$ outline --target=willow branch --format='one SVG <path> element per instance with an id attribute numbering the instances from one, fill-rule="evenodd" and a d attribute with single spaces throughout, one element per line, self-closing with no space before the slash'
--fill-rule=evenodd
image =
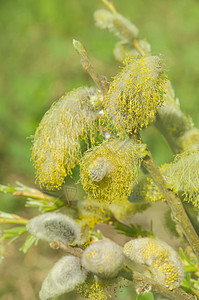
<path id="1" fill-rule="evenodd" d="M 186 238 L 193 250 L 199 258 L 199 240 L 198 236 L 189 219 L 185 211 L 180 198 L 171 190 L 167 189 L 167 184 L 160 172 L 153 159 L 150 152 L 149 151 L 147 155 L 143 160 L 143 166 L 148 172 L 151 176 L 159 188 L 160 191 L 167 202 L 172 212 L 173 217 L 175 222 L 180 226 Z"/>
<path id="2" fill-rule="evenodd" d="M 151 291 L 155 294 L 161 295 L 167 298 L 167 299 L 176 300 L 196 300 L 196 297 L 190 294 L 188 294 L 183 290 L 181 288 L 177 288 L 172 290 L 158 283 L 152 279 L 147 277 L 136 271 L 133 271 L 126 267 L 119 272 L 119 276 L 120 276 L 128 280 L 133 282 L 134 286 L 138 289 L 139 289 L 139 294 L 144 293 L 147 291 Z"/>
<path id="3" fill-rule="evenodd" d="M 114 14 L 117 14 L 117 11 L 113 3 L 107 0 L 102 0 L 102 1 L 107 8 Z"/>
<path id="4" fill-rule="evenodd" d="M 50 196 L 39 191 L 40 190 L 32 189 L 32 191 L 20 190 L 15 191 L 17 192 L 13 192 L 14 197 L 15 196 L 19 196 L 30 197 L 30 198 L 42 200 L 49 201 L 56 200 L 54 199 Z"/>
<path id="5" fill-rule="evenodd" d="M 158 294 L 163 296 L 169 299 L 174 300 L 195 300 L 197 299 L 196 296 L 186 293 L 185 291 L 180 288 L 178 288 L 171 290 L 168 288 L 158 283 L 152 279 L 145 276 L 136 271 L 133 271 L 132 274 L 133 282 L 134 282 L 136 286 L 140 287 L 144 292 L 145 286 L 148 290 L 149 288 L 154 294 Z"/>
<path id="6" fill-rule="evenodd" d="M 109 88 L 109 83 L 106 78 L 106 77 L 99 74 L 95 69 L 90 60 L 87 52 L 85 48 L 80 41 L 74 40 L 73 41 L 73 45 L 76 50 L 80 56 L 81 58 L 81 63 L 83 67 L 89 74 L 93 80 L 99 88 L 104 95 L 106 94 Z"/>
<path id="7" fill-rule="evenodd" d="M 124 267 L 123 269 L 119 271 L 118 276 L 118 277 L 122 277 L 128 280 L 129 281 L 133 282 L 134 285 L 144 291 L 145 287 L 149 287 L 152 292 L 159 294 L 168 298 L 168 299 L 175 300 L 195 300 L 195 297 L 189 294 L 188 294 L 181 289 L 177 288 L 171 291 L 166 287 L 149 278 L 144 276 L 138 272 L 132 270 L 127 267 Z M 51 243 L 50 242 L 50 246 L 55 249 L 61 249 L 72 255 L 81 259 L 83 253 L 82 249 L 76 246 L 75 247 L 67 245 L 65 245 L 59 241 L 56 241 Z"/>

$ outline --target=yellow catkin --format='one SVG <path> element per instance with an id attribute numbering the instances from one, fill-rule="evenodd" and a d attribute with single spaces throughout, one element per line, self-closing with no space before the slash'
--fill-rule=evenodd
<path id="1" fill-rule="evenodd" d="M 152 276 L 157 282 L 166 286 L 171 289 L 173 289 L 179 286 L 183 278 L 184 274 L 184 267 L 177 253 L 168 245 L 164 242 L 159 240 L 148 238 L 141 238 L 139 239 L 135 239 L 128 242 L 124 245 L 123 252 L 128 258 L 138 264 L 146 265 L 148 266 Z"/>
<path id="2" fill-rule="evenodd" d="M 112 216 L 111 212 L 107 209 L 107 206 L 103 205 L 104 204 L 91 199 L 88 199 L 84 201 L 79 201 L 78 205 L 79 217 L 80 221 L 81 219 L 81 226 L 85 226 L 85 225 L 92 229 L 94 228 L 96 224 L 103 222 L 108 222 L 108 220 L 110 220 Z"/>
<path id="3" fill-rule="evenodd" d="M 110 141 L 106 141 L 99 146 L 87 151 L 81 161 L 80 166 L 80 176 L 82 184 L 84 189 L 88 194 L 90 198 L 106 203 L 111 203 L 114 201 L 118 202 L 128 196 L 132 192 L 132 188 L 135 181 L 137 177 L 138 171 L 143 153 L 145 153 L 145 147 L 141 145 L 134 144 L 131 140 L 123 141 L 115 139 Z M 105 175 L 99 181 L 93 180 L 93 176 L 91 176 L 91 169 L 94 173 L 93 168 L 97 165 L 95 171 L 99 173 L 103 173 Z M 106 173 L 98 168 L 99 164 L 101 167 L 106 165 Z M 98 164 L 99 161 L 104 161 L 104 165 L 103 163 Z M 96 173 L 95 177 L 98 175 Z"/>
<path id="4" fill-rule="evenodd" d="M 147 176 L 141 178 L 138 182 L 134 187 L 132 196 L 136 203 L 137 201 L 142 202 L 149 201 L 154 202 L 160 200 L 165 201 L 164 197 L 162 195 L 159 190 L 159 189 L 155 183 L 154 183 L 153 179 Z"/>
<path id="5" fill-rule="evenodd" d="M 161 172 L 164 176 L 167 182 L 167 186 L 182 197 L 184 201 L 191 202 L 194 206 L 199 207 L 199 180 L 198 182 L 199 174 L 199 150 L 194 151 L 186 151 L 176 156 L 174 162 L 170 164 L 164 164 L 161 168 Z"/>
<path id="6" fill-rule="evenodd" d="M 63 183 L 66 176 L 71 174 L 71 170 L 76 166 L 80 159 L 81 153 L 80 140 L 88 141 L 89 138 L 92 144 L 94 144 L 96 132 L 96 121 L 98 114 L 93 105 L 93 98 L 97 98 L 98 96 L 96 89 L 92 88 L 82 87 L 67 94 L 53 104 L 44 116 L 37 129 L 33 140 L 32 157 L 36 170 L 36 177 L 39 184 L 50 190 L 51 189 L 60 188 Z"/>
<path id="7" fill-rule="evenodd" d="M 177 264 L 173 262 L 168 259 L 165 259 L 163 262 L 161 259 L 157 259 L 152 265 L 151 268 L 153 275 L 154 279 L 158 282 L 162 284 L 163 284 L 171 289 L 172 289 L 179 286 L 179 278 L 183 279 L 182 278 L 181 270 Z"/>
<path id="8" fill-rule="evenodd" d="M 136 132 L 148 126 L 153 120 L 157 111 L 157 108 L 161 106 L 163 102 L 163 86 L 166 80 L 162 73 L 162 64 L 160 58 L 156 56 L 149 56 L 147 57 L 137 58 L 127 57 L 124 63 L 124 67 L 118 75 L 114 79 L 110 85 L 109 91 L 105 97 L 104 105 L 105 109 L 102 121 L 114 126 L 119 136 L 123 136 L 126 133 Z"/>
<path id="9" fill-rule="evenodd" d="M 95 300 L 103 300 L 114 299 L 117 297 L 118 293 L 118 284 L 121 290 L 122 289 L 128 284 L 123 280 L 121 280 L 121 277 L 112 279 L 104 279 L 100 278 L 95 275 L 94 276 L 90 274 L 87 278 L 84 284 L 78 286 L 76 290 L 84 299 Z"/>

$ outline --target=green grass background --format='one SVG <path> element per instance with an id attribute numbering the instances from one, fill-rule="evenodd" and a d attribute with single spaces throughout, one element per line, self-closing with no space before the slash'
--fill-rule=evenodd
<path id="1" fill-rule="evenodd" d="M 25 184 L 34 185 L 34 169 L 30 161 L 31 151 L 31 140 L 26 138 L 34 134 L 35 130 L 43 115 L 53 102 L 66 92 L 80 86 L 93 84 L 87 73 L 82 69 L 79 57 L 72 47 L 73 38 L 80 40 L 85 45 L 92 60 L 99 72 L 111 79 L 119 70 L 119 65 L 114 59 L 112 52 L 117 39 L 108 32 L 100 30 L 94 26 L 93 13 L 96 9 L 103 8 L 103 4 L 98 0 L 1 0 L 0 5 L 0 183 L 5 184 L 9 183 L 14 184 L 17 179 Z M 168 75 L 171 80 L 177 96 L 180 100 L 182 110 L 191 115 L 195 124 L 199 127 L 199 119 L 198 115 L 199 101 L 199 2 L 195 0 L 136 0 L 113 0 L 115 5 L 119 12 L 136 24 L 140 31 L 140 38 L 146 38 L 152 46 L 152 53 L 157 54 L 162 53 L 166 60 Z M 165 141 L 154 128 L 148 128 L 144 134 L 144 138 L 152 152 L 158 164 L 172 160 L 172 154 Z M 12 281 L 8 281 L 0 293 L 1 299 L 37 299 L 33 292 L 26 295 L 21 292 L 19 282 L 12 285 Z M 15 212 L 24 204 L 23 200 L 17 202 L 1 195 L 0 208 Z M 12 278 L 11 273 L 13 269 L 7 269 L 8 276 Z M 42 260 L 45 266 L 49 269 L 48 262 Z M 37 271 L 32 282 L 37 279 Z M 15 292 L 8 292 L 9 288 L 15 290 Z M 30 262 L 27 260 L 26 268 Z M 30 266 L 34 269 L 34 263 Z"/>
<path id="2" fill-rule="evenodd" d="M 0 181 L 5 184 L 9 182 L 13 183 L 17 179 L 23 179 L 27 182 L 32 182 L 34 170 L 30 161 L 30 154 L 31 140 L 26 138 L 32 135 L 44 113 L 54 101 L 66 92 L 78 86 L 94 84 L 79 63 L 79 58 L 72 46 L 72 38 L 78 39 L 83 42 L 98 70 L 110 79 L 118 70 L 118 63 L 113 59 L 112 50 L 117 39 L 107 32 L 94 27 L 93 13 L 96 9 L 103 8 L 103 4 L 98 0 L 15 0 L 0 1 L 0 64 L 1 68 L 0 77 Z M 191 115 L 196 125 L 199 125 L 198 111 L 199 71 L 199 2 L 195 0 L 174 0 L 161 1 L 153 0 L 143 1 L 114 0 L 114 3 L 118 10 L 136 24 L 140 30 L 140 37 L 145 38 L 151 43 L 154 54 L 162 53 L 166 59 L 169 78 L 171 79 L 177 96 L 180 100 L 182 109 Z M 161 147 L 162 139 L 156 141 L 156 132 L 149 129 L 146 139 L 158 163 L 170 159 L 167 146 Z"/>

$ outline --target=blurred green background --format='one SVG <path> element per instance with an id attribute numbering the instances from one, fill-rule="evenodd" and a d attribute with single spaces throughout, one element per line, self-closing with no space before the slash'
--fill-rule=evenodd
<path id="1" fill-rule="evenodd" d="M 85 45 L 92 60 L 99 72 L 111 79 L 119 70 L 119 65 L 114 59 L 112 51 L 117 40 L 118 39 L 107 32 L 94 27 L 93 12 L 97 9 L 105 7 L 99 0 L 0 0 L 0 182 L 4 184 L 14 184 L 16 180 L 32 186 L 34 182 L 34 169 L 30 161 L 31 151 L 31 139 L 26 139 L 33 134 L 43 115 L 53 102 L 66 92 L 80 86 L 93 84 L 87 73 L 81 67 L 79 57 L 72 47 L 73 38 L 81 41 Z M 140 38 L 146 38 L 152 46 L 152 53 L 157 54 L 162 53 L 166 60 L 168 75 L 171 80 L 177 96 L 180 100 L 182 110 L 191 115 L 195 124 L 199 126 L 198 110 L 199 78 L 199 0 L 169 0 L 165 1 L 157 0 L 141 0 L 137 1 L 123 0 L 113 0 L 115 5 L 119 12 L 130 19 L 140 30 Z M 148 144 L 158 164 L 172 160 L 172 154 L 164 140 L 152 127 L 145 134 L 145 140 Z M 6 292 L 0 289 L 0 295 L 2 300 L 23 299 L 37 299 L 33 291 L 26 296 L 19 293 L 16 285 L 15 294 Z M 23 199 L 19 204 L 7 197 L 1 195 L 0 208 L 15 212 L 22 208 Z M 11 276 L 8 269 L 7 277 Z"/>
<path id="2" fill-rule="evenodd" d="M 44 113 L 52 103 L 67 91 L 79 86 L 93 84 L 88 75 L 82 68 L 79 62 L 79 58 L 72 46 L 72 38 L 81 40 L 86 47 L 94 63 L 99 71 L 110 79 L 118 70 L 118 63 L 116 63 L 112 54 L 112 50 L 117 39 L 107 32 L 94 27 L 93 12 L 99 8 L 103 8 L 103 4 L 98 0 L 41 0 L 0 1 L 0 18 L 1 22 L 0 45 L 0 127 L 0 182 L 5 184 L 15 182 L 16 179 L 31 183 L 33 179 L 34 170 L 30 161 L 30 154 L 31 140 L 26 138 L 33 134 Z M 115 0 L 114 3 L 118 10 L 136 24 L 140 30 L 140 38 L 146 38 L 151 43 L 154 54 L 162 53 L 167 61 L 169 77 L 172 81 L 177 96 L 180 100 L 182 109 L 191 115 L 196 125 L 199 125 L 198 111 L 199 71 L 199 1 L 175 0 L 159 1 L 155 0 L 141 1 Z M 165 152 L 163 147 L 159 152 L 159 144 L 154 143 L 155 133 L 149 132 L 152 150 L 160 163 L 168 159 L 168 147 Z"/>

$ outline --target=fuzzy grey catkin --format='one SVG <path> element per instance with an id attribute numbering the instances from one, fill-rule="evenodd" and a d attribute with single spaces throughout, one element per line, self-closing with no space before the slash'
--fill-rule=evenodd
<path id="1" fill-rule="evenodd" d="M 76 222 L 71 218 L 65 215 L 58 213 L 47 213 L 40 215 L 33 218 L 28 222 L 26 226 L 27 230 L 28 231 L 34 236 L 38 238 L 49 242 L 58 241 L 63 243 L 67 245 L 72 243 L 76 241 L 77 242 L 81 241 L 80 240 L 80 229 Z"/>
<path id="2" fill-rule="evenodd" d="M 185 151 L 180 154 L 176 155 L 174 161 L 168 164 L 164 164 L 161 168 L 161 172 L 163 175 L 167 183 L 167 187 L 171 189 L 176 193 L 180 195 L 186 202 L 191 202 L 194 206 L 199 207 L 199 179 L 198 181 L 199 175 L 199 149 L 194 151 Z"/>
<path id="3" fill-rule="evenodd" d="M 65 293 L 67 293 L 74 290 L 78 285 L 82 284 L 85 280 L 88 272 L 81 267 L 80 259 L 76 257 L 72 256 L 65 256 L 55 263 L 55 264 L 48 274 L 43 283 L 39 294 L 40 300 L 46 300 L 53 297 L 60 296 Z"/>
<path id="4" fill-rule="evenodd" d="M 94 273 L 99 276 L 107 278 L 111 278 L 116 276 L 121 268 L 122 268 L 123 262 L 123 254 L 121 248 L 115 243 L 111 241 L 107 240 L 101 240 L 94 243 L 87 247 L 83 254 L 82 259 L 82 265 L 89 271 Z"/>

